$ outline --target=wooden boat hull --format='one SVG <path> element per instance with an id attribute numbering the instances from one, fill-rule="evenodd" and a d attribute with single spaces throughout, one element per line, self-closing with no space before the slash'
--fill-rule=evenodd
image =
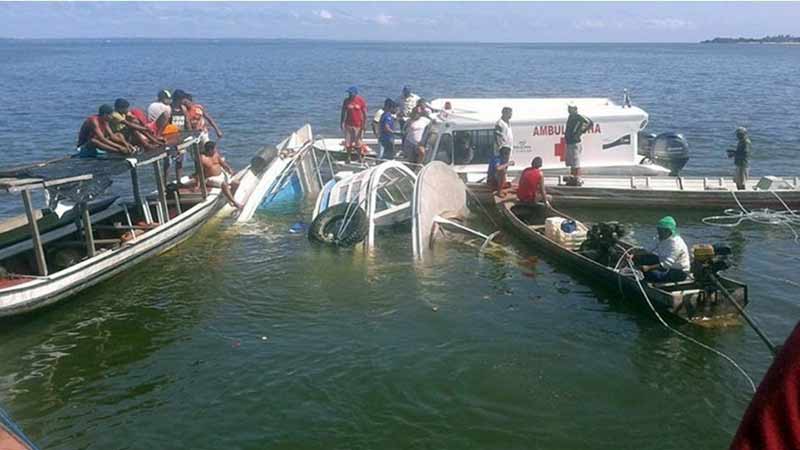
<path id="1" fill-rule="evenodd" d="M 800 179 L 793 177 L 773 178 L 782 187 L 772 190 L 758 189 L 761 179 L 752 179 L 747 182 L 745 190 L 737 190 L 736 185 L 732 178 L 722 177 L 713 178 L 701 177 L 671 177 L 665 176 L 655 177 L 633 176 L 622 177 L 606 176 L 583 176 L 584 185 L 579 187 L 565 185 L 563 177 L 555 176 L 551 173 L 545 173 L 545 184 L 552 203 L 557 206 L 571 207 L 624 208 L 648 208 L 695 209 L 700 208 L 716 210 L 731 208 L 739 209 L 737 199 L 747 209 L 769 208 L 779 210 L 785 209 L 784 202 L 790 209 L 800 209 Z M 485 183 L 467 183 L 471 193 L 483 203 L 494 205 L 492 193 Z"/>
<path id="2" fill-rule="evenodd" d="M 569 250 L 530 227 L 524 219 L 524 208 L 537 208 L 538 206 L 518 205 L 511 201 L 497 202 L 497 208 L 508 228 L 524 241 L 544 254 L 558 264 L 572 270 L 581 277 L 590 281 L 602 284 L 611 289 L 620 289 L 625 296 L 645 301 L 635 279 L 589 258 L 577 252 Z M 701 324 L 715 320 L 735 318 L 739 312 L 719 292 L 700 289 L 696 285 L 686 289 L 692 285 L 671 283 L 656 287 L 648 283 L 642 282 L 648 297 L 656 308 L 673 316 L 692 323 Z M 742 307 L 747 305 L 747 287 L 743 284 L 719 275 L 720 280 Z M 541 206 L 541 213 L 544 217 L 564 215 L 548 207 Z"/>
<path id="3" fill-rule="evenodd" d="M 149 258 L 169 250 L 189 238 L 205 224 L 226 203 L 218 190 L 213 190 L 205 200 L 193 206 L 168 222 L 137 237 L 136 241 L 130 241 L 115 249 L 97 253 L 94 257 L 86 259 L 75 265 L 45 277 L 36 277 L 27 282 L 0 289 L 0 317 L 26 313 L 50 305 L 103 281 Z"/>

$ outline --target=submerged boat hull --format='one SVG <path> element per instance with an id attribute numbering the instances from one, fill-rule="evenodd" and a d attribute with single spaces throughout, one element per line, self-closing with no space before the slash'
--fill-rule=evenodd
<path id="1" fill-rule="evenodd" d="M 567 217 L 548 207 L 533 205 L 519 205 L 512 201 L 497 202 L 497 208 L 507 228 L 526 243 L 535 248 L 560 265 L 570 269 L 580 277 L 613 289 L 619 289 L 627 297 L 634 298 L 643 303 L 646 301 L 635 278 L 589 258 L 576 251 L 569 250 L 530 226 L 526 218 L 534 215 Z M 739 314 L 734 306 L 727 301 L 720 292 L 702 289 L 693 282 L 659 284 L 658 287 L 642 281 L 642 286 L 654 307 L 677 318 L 700 325 L 713 321 L 735 318 Z M 746 285 L 718 275 L 720 281 L 742 307 L 746 306 L 748 301 Z"/>

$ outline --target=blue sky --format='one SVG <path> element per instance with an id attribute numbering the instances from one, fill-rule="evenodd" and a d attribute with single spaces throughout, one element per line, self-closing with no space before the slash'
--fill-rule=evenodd
<path id="1" fill-rule="evenodd" d="M 522 3 L 348 3 L 342 2 L 296 3 L 0 3 L 0 37 L 27 38 L 102 38 L 125 37 L 170 38 L 296 38 L 350 40 L 534 42 L 693 42 L 717 36 L 739 36 L 758 37 L 769 34 L 798 34 L 797 25 L 800 21 L 800 3 Z"/>

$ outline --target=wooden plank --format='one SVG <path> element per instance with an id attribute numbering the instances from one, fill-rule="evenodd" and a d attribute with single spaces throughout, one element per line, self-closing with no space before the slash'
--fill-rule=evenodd
<path id="1" fill-rule="evenodd" d="M 10 192 L 19 192 L 24 190 L 43 189 L 49 187 L 75 182 L 91 180 L 94 177 L 90 174 L 45 181 L 44 179 L 38 178 L 4 178 L 0 179 L 0 189 Z"/>
<path id="2" fill-rule="evenodd" d="M 41 276 L 48 276 L 48 271 L 46 261 L 36 219 L 35 219 L 29 190 L 22 190 L 22 197 L 28 219 L 28 223 L 31 231 L 33 246 L 37 267 L 37 273 Z"/>
<path id="3" fill-rule="evenodd" d="M 88 206 L 84 203 L 80 205 L 82 212 L 82 221 L 84 234 L 87 253 L 88 257 L 91 258 L 95 256 L 95 243 L 93 235 L 92 224 Z"/>

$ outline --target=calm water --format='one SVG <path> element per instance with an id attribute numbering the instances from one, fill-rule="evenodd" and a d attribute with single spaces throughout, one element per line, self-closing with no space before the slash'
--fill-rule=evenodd
<path id="1" fill-rule="evenodd" d="M 668 333 L 642 308 L 627 303 L 616 291 L 597 290 L 518 247 L 518 255 L 477 255 L 475 248 L 455 243 L 440 245 L 429 265 L 413 265 L 408 234 L 384 235 L 375 255 L 317 248 L 287 230 L 310 214 L 309 203 L 289 203 L 241 228 L 216 223 L 183 246 L 40 314 L 0 322 L 0 401 L 44 449 L 285 448 L 418 448 L 673 449 L 726 447 L 749 400 L 747 384 L 726 362 Z M 687 174 L 728 174 L 731 166 L 723 151 L 734 143 L 733 128 L 745 124 L 753 134 L 755 174 L 797 174 L 799 80 L 795 77 L 800 49 L 786 46 L 374 44 L 294 42 L 61 42 L 0 42 L 0 166 L 60 156 L 71 147 L 82 118 L 120 95 L 143 107 L 160 88 L 184 88 L 209 108 L 224 129 L 223 149 L 234 163 L 242 166 L 259 146 L 275 142 L 308 121 L 320 135 L 335 133 L 344 88 L 357 83 L 372 106 L 409 84 L 422 96 L 609 96 L 618 100 L 624 87 L 651 116 L 652 131 L 683 131 L 693 148 Z M 688 242 L 724 241 L 734 245 L 738 267 L 731 272 L 751 286 L 751 313 L 776 340 L 784 340 L 799 316 L 796 277 L 799 247 L 786 229 L 745 226 L 733 231 L 702 226 L 702 213 L 675 213 Z M 771 361 L 754 332 L 744 327 L 703 331 L 682 325 L 681 330 L 732 355 L 758 382 Z M 644 241 L 661 212 L 621 216 L 637 225 L 637 237 Z M 16 198 L 6 196 L 0 203 L 1 215 L 15 213 Z M 607 211 L 591 218 L 620 218 Z"/>

